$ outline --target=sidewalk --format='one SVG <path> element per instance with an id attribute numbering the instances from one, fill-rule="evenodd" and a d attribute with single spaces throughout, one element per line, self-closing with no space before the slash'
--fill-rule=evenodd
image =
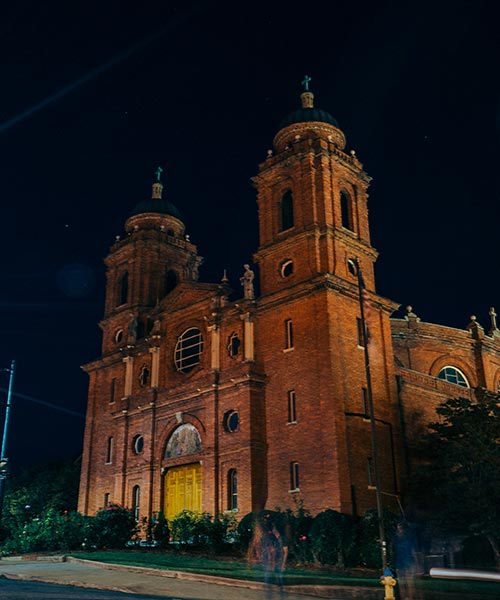
<path id="1" fill-rule="evenodd" d="M 33 557 L 8 557 L 0 560 L 0 577 L 11 579 L 26 580 L 140 594 L 161 596 L 170 595 L 185 599 L 199 600 L 260 600 L 264 595 L 266 586 L 262 583 L 236 580 L 175 571 L 113 565 L 61 556 Z M 286 600 L 302 600 L 324 598 L 332 600 L 350 600 L 354 599 L 373 600 L 380 599 L 383 595 L 383 589 L 321 586 L 286 586 Z M 279 596 L 279 589 L 273 595 Z"/>

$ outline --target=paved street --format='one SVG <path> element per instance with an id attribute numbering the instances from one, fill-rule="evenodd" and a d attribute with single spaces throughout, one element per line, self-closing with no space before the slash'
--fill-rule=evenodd
<path id="1" fill-rule="evenodd" d="M 209 578 L 181 573 L 176 577 L 161 576 L 167 572 L 148 569 L 119 568 L 114 569 L 87 563 L 73 562 L 56 562 L 3 559 L 0 563 L 0 577 L 6 577 L 10 580 L 35 581 L 67 586 L 71 585 L 88 588 L 78 596 L 68 596 L 68 598 L 127 598 L 122 594 L 138 594 L 140 598 L 158 597 L 185 600 L 260 600 L 269 598 L 278 599 L 283 597 L 287 600 L 317 600 L 318 596 L 335 600 L 342 600 L 353 597 L 352 593 L 354 589 L 349 590 L 350 594 L 333 595 L 331 589 L 311 589 L 311 593 L 287 593 L 282 596 L 275 589 L 271 595 L 262 583 L 221 580 L 216 584 Z M 55 590 L 50 595 L 16 596 L 11 597 L 26 600 L 38 598 L 65 598 Z M 0 598 L 8 598 L 7 593 L 13 593 L 8 586 L 13 582 L 0 579 Z M 95 596 L 95 588 L 114 592 L 115 596 Z M 363 594 L 363 598 L 367 599 L 370 595 Z M 119 591 L 123 596 L 115 594 Z"/>
<path id="2" fill-rule="evenodd" d="M 15 581 L 4 579 L 0 579 L 0 597 L 3 600 L 127 600 L 158 600 L 158 596 L 129 594 L 118 592 L 88 589 L 64 585 L 59 585 L 35 582 Z M 171 596 L 163 596 L 164 600 L 181 600 L 181 599 Z"/>

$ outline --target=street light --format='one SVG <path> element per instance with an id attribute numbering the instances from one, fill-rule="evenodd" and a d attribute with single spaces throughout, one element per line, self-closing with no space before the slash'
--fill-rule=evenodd
<path id="1" fill-rule="evenodd" d="M 15 369 L 15 360 L 12 360 L 10 368 L 0 369 L 4 372 L 9 372 L 9 383 L 5 416 L 1 448 L 0 453 L 0 519 L 1 521 L 4 493 L 5 481 L 7 474 L 8 458 L 6 458 L 6 452 L 8 436 L 8 431 L 10 416 L 10 411 L 12 403 L 12 394 Z"/>

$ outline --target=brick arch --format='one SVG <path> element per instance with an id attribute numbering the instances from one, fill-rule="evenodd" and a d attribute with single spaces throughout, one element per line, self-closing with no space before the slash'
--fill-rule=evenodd
<path id="1" fill-rule="evenodd" d="M 181 423 L 174 416 L 169 420 L 160 437 L 158 447 L 160 455 L 159 458 L 161 464 L 165 459 L 165 454 L 167 443 L 176 429 L 182 425 L 188 424 L 194 426 L 198 433 L 201 441 L 201 454 L 204 451 L 206 439 L 206 429 L 201 420 L 195 416 L 183 412 Z"/>
<path id="2" fill-rule="evenodd" d="M 471 388 L 475 388 L 478 384 L 476 375 L 469 364 L 461 357 L 448 354 L 438 358 L 434 361 L 429 370 L 430 375 L 437 378 L 441 369 L 447 366 L 451 366 L 460 370 L 465 376 Z"/>

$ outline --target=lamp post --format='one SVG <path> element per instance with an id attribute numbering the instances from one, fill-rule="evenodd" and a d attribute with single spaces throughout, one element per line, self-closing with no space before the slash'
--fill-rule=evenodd
<path id="1" fill-rule="evenodd" d="M 9 372 L 9 382 L 6 408 L 3 432 L 1 449 L 0 452 L 0 519 L 1 521 L 4 493 L 5 480 L 7 476 L 7 472 L 8 458 L 6 458 L 6 452 L 8 436 L 10 415 L 10 411 L 12 404 L 12 394 L 15 369 L 15 360 L 12 360 L 10 368 L 1 369 L 5 372 Z"/>

